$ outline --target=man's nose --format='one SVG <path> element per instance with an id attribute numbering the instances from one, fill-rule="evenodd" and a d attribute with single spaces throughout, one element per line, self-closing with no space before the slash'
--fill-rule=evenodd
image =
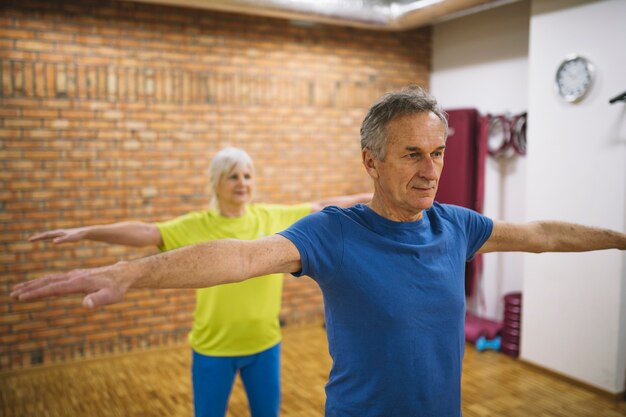
<path id="1" fill-rule="evenodd" d="M 437 179 L 437 171 L 435 166 L 435 162 L 430 158 L 425 158 L 420 166 L 420 170 L 419 174 L 421 177 L 430 181 L 433 181 Z"/>

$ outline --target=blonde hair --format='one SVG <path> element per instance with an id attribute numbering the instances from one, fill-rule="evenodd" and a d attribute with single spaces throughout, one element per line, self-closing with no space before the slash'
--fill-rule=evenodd
<path id="1" fill-rule="evenodd" d="M 217 206 L 217 198 L 216 191 L 220 181 L 226 176 L 232 173 L 235 169 L 249 167 L 254 175 L 254 166 L 251 157 L 243 149 L 232 147 L 227 147 L 218 152 L 213 159 L 209 168 L 209 180 L 211 195 L 211 207 L 216 208 Z"/>

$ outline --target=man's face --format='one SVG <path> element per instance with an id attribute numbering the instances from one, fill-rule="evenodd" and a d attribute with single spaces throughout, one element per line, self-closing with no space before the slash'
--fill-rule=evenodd
<path id="1" fill-rule="evenodd" d="M 384 204 L 384 208 L 390 219 L 400 221 L 414 220 L 421 217 L 421 211 L 432 206 L 438 186 L 438 182 L 444 165 L 445 133 L 444 125 L 435 114 L 429 112 L 403 116 L 392 120 L 387 127 L 387 142 L 385 159 L 381 161 L 371 156 L 368 150 L 364 150 L 364 163 L 375 182 L 377 198 Z"/>

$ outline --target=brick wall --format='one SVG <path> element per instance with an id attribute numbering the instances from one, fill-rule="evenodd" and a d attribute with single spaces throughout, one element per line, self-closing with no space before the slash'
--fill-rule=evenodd
<path id="1" fill-rule="evenodd" d="M 103 265 L 156 252 L 90 242 L 58 246 L 28 243 L 27 237 L 37 231 L 134 219 L 148 221 L 164 220 L 208 205 L 206 166 L 216 151 L 229 144 L 247 149 L 257 164 L 257 201 L 291 203 L 372 189 L 360 163 L 358 128 L 369 104 L 386 90 L 411 83 L 427 86 L 430 61 L 430 31 L 425 29 L 396 33 L 378 32 L 319 25 L 308 27 L 282 20 L 145 4 L 101 1 L 18 1 L 4 1 L 0 14 L 0 165 L 0 240 L 2 265 L 0 283 L 0 370 L 183 342 L 190 325 L 195 294 L 188 290 L 131 291 L 122 303 L 90 312 L 80 307 L 80 297 L 13 304 L 7 296 L 12 284 L 51 272 Z M 309 279 L 286 279 L 282 321 L 319 320 L 323 313 L 319 288 Z"/>

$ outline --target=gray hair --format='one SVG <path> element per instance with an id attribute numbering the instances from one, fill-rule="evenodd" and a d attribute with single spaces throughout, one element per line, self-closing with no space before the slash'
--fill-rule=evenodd
<path id="1" fill-rule="evenodd" d="M 210 165 L 209 170 L 211 196 L 211 207 L 217 207 L 217 199 L 216 192 L 219 182 L 226 176 L 233 172 L 235 169 L 240 168 L 249 167 L 254 174 L 254 166 L 251 157 L 243 149 L 232 147 L 226 147 L 218 152 L 213 159 Z"/>
<path id="2" fill-rule="evenodd" d="M 431 112 L 437 116 L 443 124 L 446 138 L 448 134 L 448 125 L 447 116 L 434 97 L 418 86 L 409 86 L 398 91 L 388 92 L 372 105 L 364 119 L 360 130 L 362 150 L 369 149 L 373 156 L 380 160 L 384 160 L 386 155 L 387 135 L 387 127 L 391 121 L 398 117 L 413 114 L 425 112 Z"/>

